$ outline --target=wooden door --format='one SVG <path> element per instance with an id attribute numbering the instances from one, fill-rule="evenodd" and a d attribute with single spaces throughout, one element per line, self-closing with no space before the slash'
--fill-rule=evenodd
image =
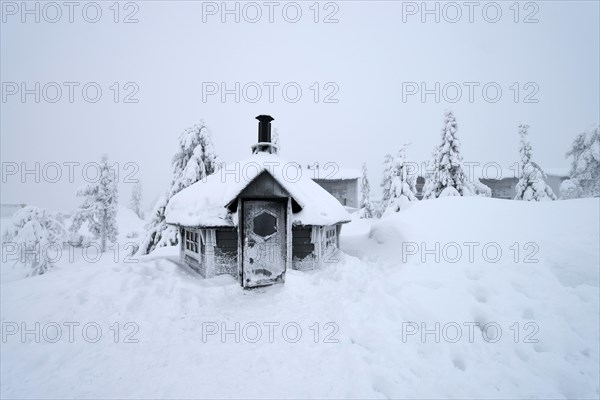
<path id="1" fill-rule="evenodd" d="M 286 262 L 286 208 L 284 203 L 275 201 L 259 200 L 245 200 L 243 204 L 243 287 L 254 287 L 283 282 L 284 278 Z"/>

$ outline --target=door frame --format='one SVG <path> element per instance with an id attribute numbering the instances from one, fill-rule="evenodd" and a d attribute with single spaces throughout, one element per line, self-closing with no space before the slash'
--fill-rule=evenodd
<path id="1" fill-rule="evenodd" d="M 287 245 L 290 241 L 291 229 L 290 219 L 291 203 L 291 197 L 247 197 L 247 198 L 238 198 L 238 261 L 240 283 L 242 287 L 249 289 L 272 285 L 276 282 L 263 285 L 253 286 L 245 286 L 244 253 L 244 244 L 245 234 L 244 219 L 245 215 L 244 206 L 244 202 L 259 201 L 263 201 L 280 203 L 283 208 L 284 225 L 285 227 L 283 234 L 284 245 L 283 247 L 284 271 L 282 275 L 282 283 L 285 282 L 285 273 L 287 272 L 289 260 L 291 253 L 291 248 Z"/>

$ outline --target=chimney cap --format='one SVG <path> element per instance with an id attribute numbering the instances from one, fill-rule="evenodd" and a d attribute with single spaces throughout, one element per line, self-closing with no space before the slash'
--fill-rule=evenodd
<path id="1" fill-rule="evenodd" d="M 270 122 L 274 120 L 274 118 L 269 115 L 260 115 L 255 118 L 261 122 Z"/>

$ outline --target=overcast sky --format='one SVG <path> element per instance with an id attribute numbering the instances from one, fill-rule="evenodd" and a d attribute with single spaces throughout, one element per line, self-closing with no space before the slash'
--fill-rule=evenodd
<path id="1" fill-rule="evenodd" d="M 262 14 L 255 24 L 256 8 L 239 3 L 239 24 L 233 14 L 221 15 L 221 2 L 154 2 L 120 3 L 117 24 L 113 2 L 98 2 L 102 15 L 95 24 L 95 5 L 83 2 L 73 9 L 73 22 L 69 22 L 69 8 L 62 6 L 60 19 L 55 9 L 38 4 L 41 22 L 35 23 L 35 15 L 23 14 L 20 1 L 2 3 L 1 48 L 2 111 L 1 115 L 2 203 L 25 203 L 65 211 L 77 206 L 76 190 L 82 183 L 82 165 L 99 160 L 102 152 L 121 165 L 122 178 L 131 173 L 142 181 L 146 205 L 167 188 L 171 178 L 170 160 L 176 149 L 179 134 L 202 118 L 213 132 L 216 151 L 224 162 L 246 158 L 257 137 L 257 114 L 271 114 L 279 131 L 284 159 L 300 162 L 335 162 L 344 167 L 359 168 L 363 161 L 368 164 L 374 197 L 378 195 L 382 160 L 386 152 L 395 153 L 404 142 L 412 142 L 407 157 L 419 162 L 428 159 L 439 138 L 444 109 L 455 110 L 464 161 L 496 162 L 506 166 L 518 161 L 518 123 L 528 122 L 535 160 L 545 168 L 568 167 L 564 155 L 576 134 L 599 122 L 599 2 L 556 1 L 519 4 L 518 13 L 512 2 L 499 2 L 502 14 L 495 24 L 497 7 L 483 1 L 473 11 L 459 2 L 461 17 L 457 17 L 457 8 L 439 2 L 440 20 L 437 24 L 434 15 L 421 15 L 421 2 L 371 2 L 299 3 L 302 14 L 296 22 L 296 5 L 279 1 L 269 22 L 269 7 L 258 1 Z M 35 176 L 5 175 L 15 164 L 33 169 L 36 162 L 61 164 L 63 176 L 56 184 Z M 240 102 L 230 93 L 222 103 L 220 93 L 211 95 L 205 91 L 211 82 L 233 89 L 240 82 Z M 440 100 L 430 93 L 423 103 L 420 94 L 408 95 L 407 91 L 423 84 L 432 89 L 440 82 Z M 88 101 L 83 96 L 82 87 L 91 81 L 102 89 L 102 98 L 93 104 L 94 85 L 88 85 Z M 21 83 L 32 89 L 40 82 L 40 103 L 32 93 L 21 99 Z M 121 201 L 128 201 L 132 185 L 121 181 Z M 55 85 L 47 83 L 56 81 L 62 88 L 62 97 L 54 104 Z M 81 163 L 73 168 L 75 182 L 69 182 L 67 162 Z M 272 103 L 265 82 L 277 82 Z M 262 97 L 253 104 L 256 93 L 253 81 L 262 88 Z M 472 103 L 465 82 L 475 82 Z M 456 84 L 462 88 L 462 98 L 454 103 Z M 75 82 L 72 104 L 66 82 Z M 295 87 L 302 89 L 302 96 L 294 103 Z M 503 91 L 500 99 L 493 103 L 497 86 Z M 122 23 L 127 16 L 138 23 Z M 136 163 L 138 170 L 125 163 Z"/>

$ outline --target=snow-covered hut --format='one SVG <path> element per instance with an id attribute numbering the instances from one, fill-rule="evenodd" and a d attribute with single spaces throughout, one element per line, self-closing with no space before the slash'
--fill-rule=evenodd
<path id="1" fill-rule="evenodd" d="M 253 287 L 284 282 L 286 269 L 309 269 L 328 262 L 335 262 L 342 223 L 350 222 L 350 217 L 342 205 L 330 194 L 305 174 L 299 164 L 282 160 L 277 154 L 277 150 L 271 142 L 271 116 L 259 115 L 258 143 L 252 147 L 252 155 L 244 160 L 223 166 L 215 173 L 183 190 L 171 199 L 166 208 L 166 222 L 179 227 L 181 240 L 180 247 L 181 260 L 206 278 L 221 274 L 230 274 L 237 278 L 243 287 Z"/>

